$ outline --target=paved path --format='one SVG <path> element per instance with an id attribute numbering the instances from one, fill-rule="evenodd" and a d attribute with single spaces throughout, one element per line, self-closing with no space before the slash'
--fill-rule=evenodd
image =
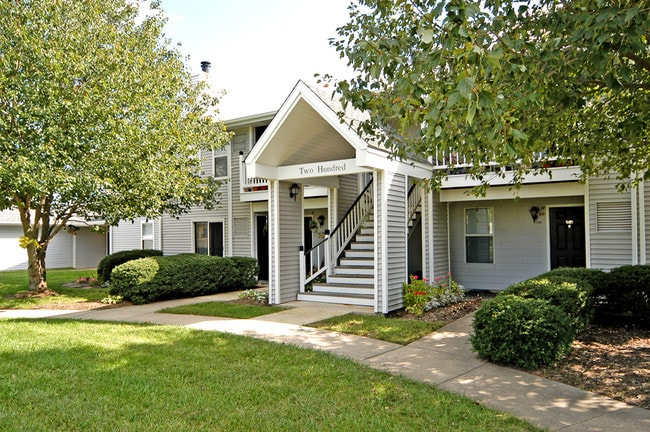
<path id="1" fill-rule="evenodd" d="M 0 318 L 59 318 L 115 321 L 178 325 L 197 329 L 227 332 L 326 351 L 349 358 L 375 368 L 398 374 L 467 396 L 497 410 L 508 412 L 531 423 L 551 430 L 568 432 L 601 431 L 650 432 L 650 411 L 509 368 L 497 366 L 481 360 L 471 351 L 468 338 L 471 327 L 471 317 L 465 317 L 407 346 L 312 328 L 303 325 L 329 317 L 351 312 L 372 313 L 372 309 L 367 307 L 300 302 L 288 303 L 290 309 L 250 320 L 244 320 L 158 313 L 161 308 L 205 301 L 225 301 L 237 298 L 236 292 L 198 298 L 169 301 L 147 305 L 85 311 L 37 310 L 0 310 Z"/>

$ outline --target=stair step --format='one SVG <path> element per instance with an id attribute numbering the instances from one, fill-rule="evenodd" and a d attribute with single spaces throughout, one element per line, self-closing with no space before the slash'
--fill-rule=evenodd
<path id="1" fill-rule="evenodd" d="M 341 276 L 345 275 L 346 276 L 351 276 L 353 277 L 357 275 L 375 275 L 375 269 L 372 263 L 369 265 L 363 265 L 365 266 L 357 265 L 341 265 L 336 267 L 335 274 Z"/>
<path id="2" fill-rule="evenodd" d="M 369 285 L 374 285 L 374 275 L 328 275 L 327 279 L 328 283 L 339 284 Z"/>
<path id="3" fill-rule="evenodd" d="M 340 259 L 340 267 L 374 267 L 374 257 L 369 258 L 365 257 L 351 257 L 347 256 Z"/>
<path id="4" fill-rule="evenodd" d="M 374 251 L 374 242 L 354 241 L 350 243 L 350 249 L 355 250 L 369 250 Z"/>
<path id="5" fill-rule="evenodd" d="M 368 250 L 350 249 L 345 251 L 345 258 L 365 258 L 374 259 L 374 250 Z"/>
<path id="6" fill-rule="evenodd" d="M 370 243 L 374 243 L 374 236 L 371 234 L 359 234 L 355 236 L 355 241 L 357 242 Z"/>
<path id="7" fill-rule="evenodd" d="M 372 296 L 374 292 L 374 286 L 355 284 L 322 283 L 314 284 L 313 283 L 312 288 L 313 292 L 322 293 L 349 294 L 357 294 L 368 295 Z"/>
<path id="8" fill-rule="evenodd" d="M 304 301 L 330 303 L 365 306 L 374 306 L 374 297 L 371 295 L 353 294 L 343 295 L 327 293 L 305 292 L 307 293 L 299 293 L 296 300 Z"/>
<path id="9" fill-rule="evenodd" d="M 374 234 L 374 227 L 364 227 L 359 230 L 359 234 L 363 235 L 364 236 L 369 236 L 373 238 Z"/>

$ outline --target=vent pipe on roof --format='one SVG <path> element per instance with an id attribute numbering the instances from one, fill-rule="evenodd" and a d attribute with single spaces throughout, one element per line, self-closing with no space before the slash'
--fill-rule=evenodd
<path id="1" fill-rule="evenodd" d="M 209 73 L 211 66 L 211 62 L 207 61 L 201 61 L 200 66 L 201 64 L 201 70 L 206 73 Z"/>

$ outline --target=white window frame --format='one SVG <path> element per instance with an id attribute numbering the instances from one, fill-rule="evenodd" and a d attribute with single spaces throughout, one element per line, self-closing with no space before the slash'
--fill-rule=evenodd
<path id="1" fill-rule="evenodd" d="M 469 208 L 465 208 L 463 212 L 463 223 L 464 227 L 465 263 L 472 264 L 495 264 L 495 239 L 494 226 L 495 216 L 494 207 L 473 207 Z M 491 255 L 489 261 L 470 261 L 468 253 L 468 238 L 490 238 L 490 249 Z M 483 210 L 484 208 L 487 212 L 488 220 L 488 233 L 468 233 L 468 211 L 474 211 Z"/>
<path id="2" fill-rule="evenodd" d="M 209 248 L 210 233 L 209 232 L 209 225 L 212 223 L 221 223 L 223 230 L 223 236 L 222 240 L 223 244 L 223 257 L 227 256 L 226 230 L 226 226 L 225 219 L 221 218 L 203 218 L 199 219 L 191 219 L 191 253 L 199 253 L 196 250 L 196 223 L 206 223 L 207 227 L 208 253 L 210 253 Z"/>
<path id="3" fill-rule="evenodd" d="M 141 242 L 140 240 L 141 249 L 148 249 L 150 248 L 145 248 L 144 241 L 151 241 L 151 249 L 155 249 L 155 225 L 153 221 L 142 221 L 141 224 Z M 145 225 L 151 225 L 151 234 L 145 234 L 144 229 Z"/>
<path id="4" fill-rule="evenodd" d="M 221 149 L 214 149 L 212 152 L 212 167 L 213 177 L 217 180 L 223 180 L 231 178 L 231 164 L 230 145 L 226 145 Z M 226 175 L 222 176 L 216 176 L 217 171 L 216 169 L 217 165 L 216 162 L 218 158 L 226 158 Z"/>

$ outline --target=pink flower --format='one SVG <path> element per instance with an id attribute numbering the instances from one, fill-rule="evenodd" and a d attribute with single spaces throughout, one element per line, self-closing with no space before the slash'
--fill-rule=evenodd
<path id="1" fill-rule="evenodd" d="M 414 275 L 411 277 L 415 280 L 418 280 L 419 279 L 418 275 Z"/>

